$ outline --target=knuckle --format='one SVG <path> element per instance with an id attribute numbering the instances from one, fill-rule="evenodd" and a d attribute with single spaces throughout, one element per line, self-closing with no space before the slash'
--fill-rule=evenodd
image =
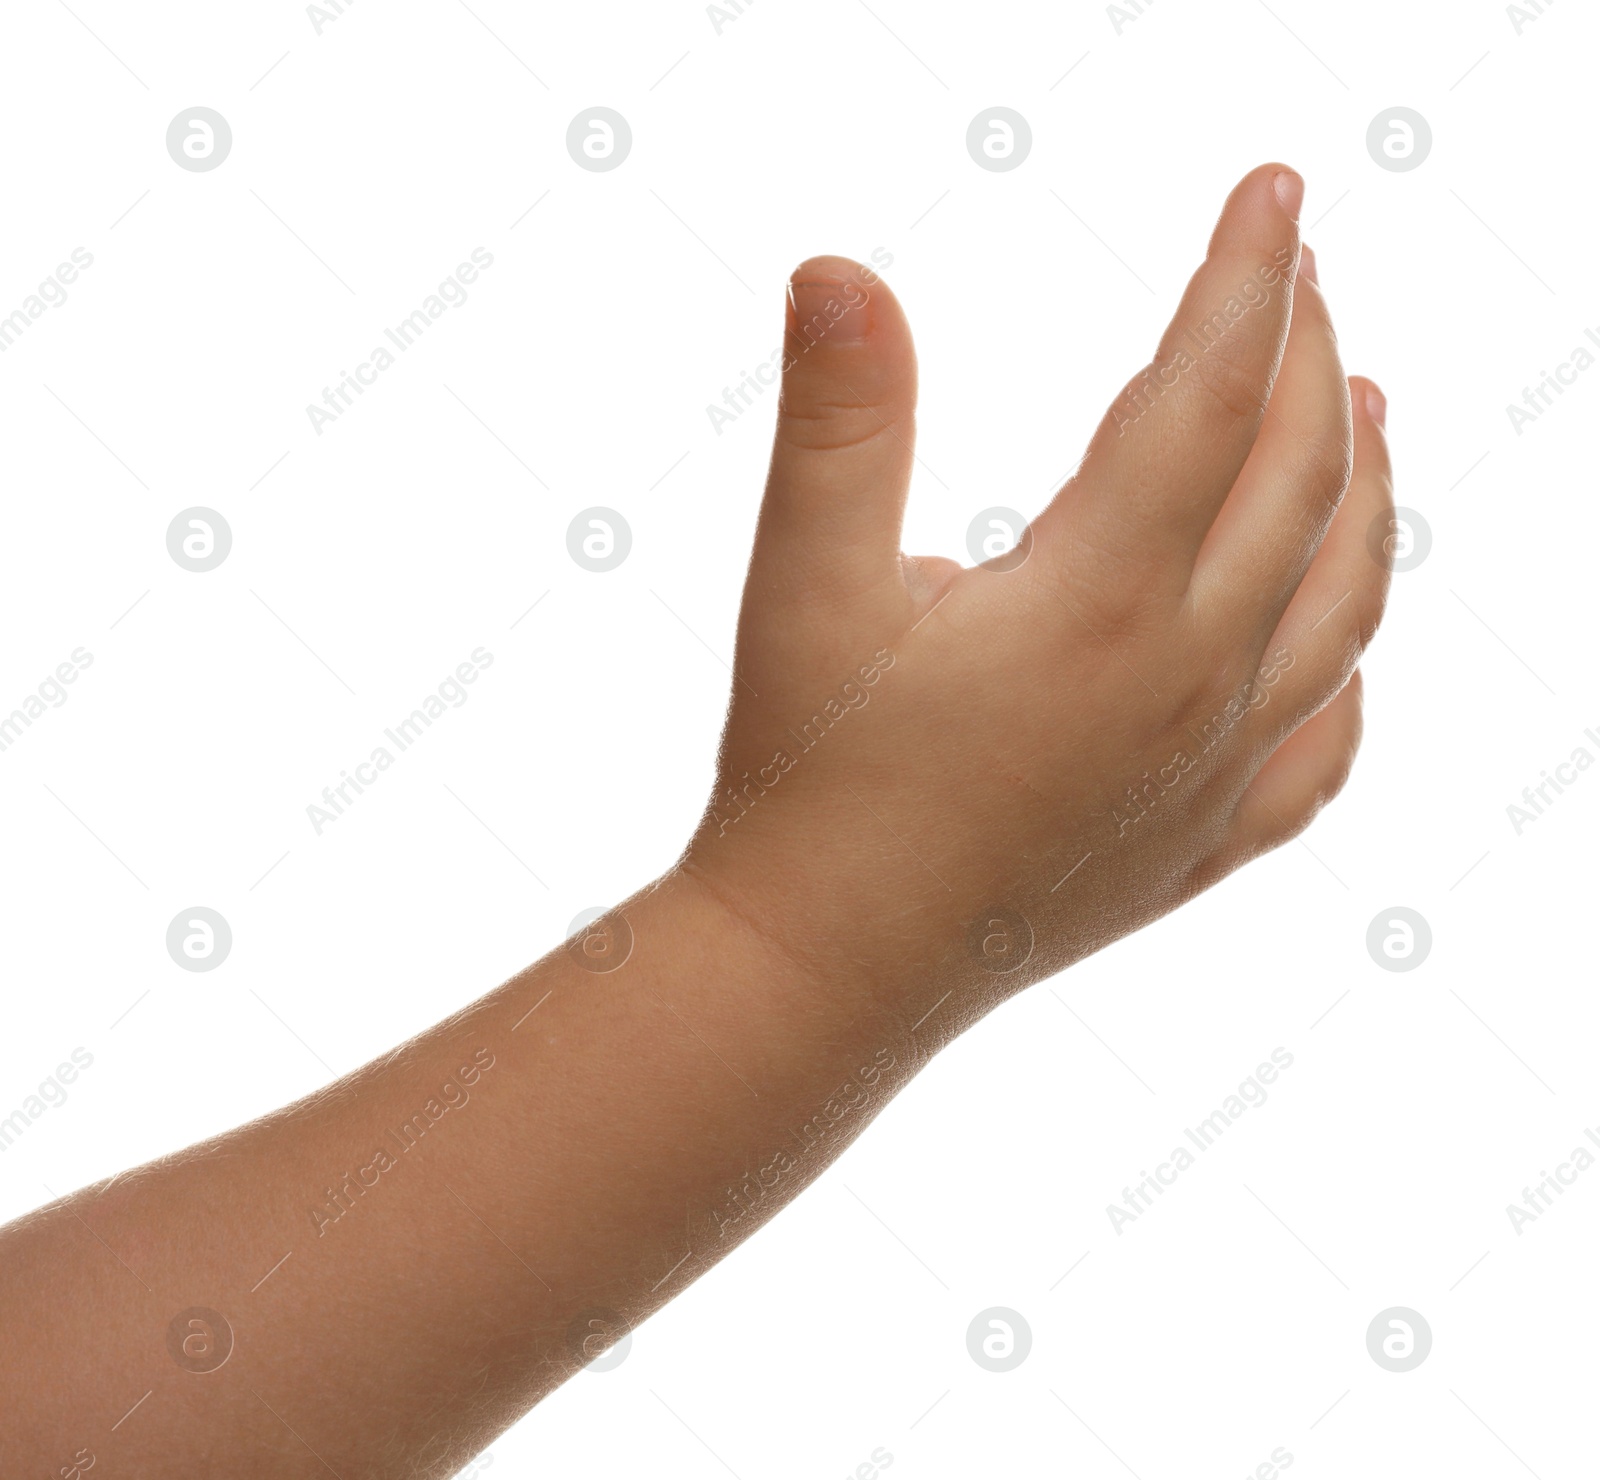
<path id="1" fill-rule="evenodd" d="M 1173 721 L 1180 725 L 1190 725 L 1208 719 L 1212 710 L 1221 706 L 1233 683 L 1234 673 L 1232 665 L 1212 658 L 1187 663 L 1169 678 L 1164 686 L 1170 695 Z"/>
<path id="2" fill-rule="evenodd" d="M 1151 594 L 1113 584 L 1110 589 L 1116 593 L 1108 596 L 1105 589 L 1091 593 L 1073 592 L 1064 598 L 1071 605 L 1071 614 L 1067 618 L 1068 626 L 1078 628 L 1093 645 L 1101 647 L 1108 659 L 1114 661 L 1113 655 L 1138 647 L 1160 632 L 1165 625 Z"/>
<path id="3" fill-rule="evenodd" d="M 1312 798 L 1279 816 L 1278 843 L 1287 843 L 1295 840 L 1308 831 L 1320 810 L 1322 804 L 1320 799 Z"/>
<path id="4" fill-rule="evenodd" d="M 1350 487 L 1354 464 L 1353 443 L 1349 435 L 1340 429 L 1315 434 L 1303 440 L 1305 453 L 1300 478 L 1310 497 L 1321 501 L 1330 513 L 1338 508 Z"/>
<path id="5" fill-rule="evenodd" d="M 804 451 L 840 451 L 863 446 L 876 441 L 898 440 L 909 444 L 910 430 L 896 428 L 894 408 L 879 408 L 859 402 L 845 403 L 818 397 L 786 394 L 780 401 L 777 434 L 779 441 L 791 448 Z"/>
<path id="6" fill-rule="evenodd" d="M 1249 667 L 1241 663 L 1236 654 L 1187 664 L 1167 682 L 1167 720 L 1174 732 L 1186 736 L 1197 747 L 1200 755 L 1218 762 L 1231 753 L 1248 752 L 1251 743 L 1247 737 L 1251 712 L 1264 702 L 1266 693 Z"/>
<path id="7" fill-rule="evenodd" d="M 1178 896 L 1182 903 L 1187 904 L 1243 865 L 1249 858 L 1248 851 L 1235 845 L 1224 844 L 1210 853 L 1196 859 L 1181 874 L 1178 886 Z"/>
<path id="8" fill-rule="evenodd" d="M 1080 633 L 1091 643 L 1098 639 L 1113 650 L 1137 644 L 1158 634 L 1167 625 L 1168 615 L 1164 588 L 1152 579 L 1150 551 L 1111 537 L 1111 532 L 1103 528 L 1088 530 L 1080 526 L 1071 533 L 1071 560 L 1044 567 L 1050 592 L 1067 627 Z"/>
<path id="9" fill-rule="evenodd" d="M 1354 748 L 1346 752 L 1315 788 L 1283 816 L 1284 841 L 1291 841 L 1308 831 L 1318 816 L 1344 789 L 1353 770 Z"/>
<path id="10" fill-rule="evenodd" d="M 1195 363 L 1195 378 L 1212 409 L 1233 420 L 1256 421 L 1263 413 L 1268 389 L 1260 368 L 1258 347 L 1251 336 L 1236 328 L 1217 336 L 1199 356 Z"/>

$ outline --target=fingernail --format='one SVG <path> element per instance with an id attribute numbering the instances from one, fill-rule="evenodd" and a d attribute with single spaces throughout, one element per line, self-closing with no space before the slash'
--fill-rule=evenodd
<path id="1" fill-rule="evenodd" d="M 1298 221 L 1299 214 L 1304 193 L 1304 179 L 1292 171 L 1280 171 L 1274 178 L 1274 190 L 1281 207 L 1292 221 Z"/>
<path id="2" fill-rule="evenodd" d="M 1380 427 L 1386 427 L 1387 402 L 1386 398 L 1381 391 L 1374 386 L 1369 386 L 1366 395 L 1366 403 L 1369 416 Z"/>
<path id="3" fill-rule="evenodd" d="M 792 281 L 789 287 L 789 304 L 792 317 L 790 328 L 807 347 L 820 342 L 840 343 L 857 342 L 865 338 L 870 328 L 870 292 L 856 280 L 805 279 Z"/>
<path id="4" fill-rule="evenodd" d="M 1303 244 L 1301 250 L 1300 273 L 1301 278 L 1313 284 L 1319 283 L 1315 253 L 1311 247 Z"/>

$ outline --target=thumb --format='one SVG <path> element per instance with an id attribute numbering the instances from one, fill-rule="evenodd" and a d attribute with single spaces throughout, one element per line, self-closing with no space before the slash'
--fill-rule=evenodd
<path id="1" fill-rule="evenodd" d="M 763 589 L 820 594 L 847 600 L 899 575 L 900 525 L 913 459 L 916 366 L 910 331 L 899 305 L 875 271 L 844 258 L 819 256 L 802 264 L 791 277 L 787 303 L 782 386 L 774 449 L 752 557 L 752 573 Z"/>

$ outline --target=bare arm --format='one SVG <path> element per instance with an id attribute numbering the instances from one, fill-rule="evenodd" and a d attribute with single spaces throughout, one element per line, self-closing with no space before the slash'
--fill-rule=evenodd
<path id="1" fill-rule="evenodd" d="M 117 1475 L 201 1474 L 208 1458 L 249 1476 L 450 1474 L 566 1377 L 687 1285 L 816 1176 L 905 1078 L 913 1051 L 896 1018 L 850 980 L 832 988 L 808 978 L 689 879 L 677 875 L 455 1017 L 313 1097 L 227 1135 L 78 1193 L 8 1228 L 0 1284 L 7 1333 L 28 1333 L 0 1344 L 7 1473 L 53 1473 L 85 1448 Z"/>
<path id="2" fill-rule="evenodd" d="M 1076 473 L 1011 550 L 972 569 L 900 555 L 900 519 L 912 464 L 915 364 L 904 314 L 874 274 L 836 258 L 804 264 L 791 287 L 778 435 L 741 612 L 736 679 L 711 804 L 678 869 L 584 936 L 394 1054 L 277 1115 L 72 1197 L 0 1231 L 0 1369 L 6 1473 L 68 1474 L 81 1450 L 111 1463 L 100 1475 L 446 1475 L 565 1377 L 705 1270 L 812 1180 L 933 1051 L 1012 994 L 1155 918 L 1303 828 L 1345 781 L 1361 732 L 1357 660 L 1377 627 L 1388 579 L 1379 536 L 1392 507 L 1381 395 L 1342 372 L 1325 304 L 1298 238 L 1299 177 L 1267 165 L 1237 186 L 1153 360 L 1117 396 Z"/>

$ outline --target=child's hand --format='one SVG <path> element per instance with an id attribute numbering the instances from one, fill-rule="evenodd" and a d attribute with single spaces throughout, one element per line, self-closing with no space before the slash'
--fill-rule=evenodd
<path id="1" fill-rule="evenodd" d="M 468 1008 L 291 1108 L 61 1199 L 0 1231 L 0 1327 L 32 1338 L 0 1344 L 9 1474 L 55 1466 L 71 1433 L 105 1433 L 119 1474 L 237 1473 L 259 1476 L 452 1473 L 534 1402 L 705 1272 L 820 1174 L 935 1048 L 1008 992 L 1139 926 L 1303 825 L 1344 779 L 1359 733 L 1355 662 L 1377 623 L 1388 575 L 1367 544 L 1389 512 L 1389 468 L 1375 390 L 1357 382 L 1354 415 L 1320 294 L 1296 238 L 1297 177 L 1267 166 L 1239 187 L 1150 371 L 1122 393 L 1076 476 L 1034 524 L 1026 552 L 974 570 L 899 556 L 899 518 L 910 472 L 914 371 L 909 333 L 892 296 L 850 264 L 829 259 L 801 269 L 778 439 L 741 619 L 734 697 L 713 805 L 677 871 L 618 908 L 623 920 L 575 937 Z"/>
<path id="2" fill-rule="evenodd" d="M 1368 381 L 1346 381 L 1310 255 L 1298 242 L 1299 176 L 1271 164 L 1251 173 L 1231 194 L 1201 265 L 1151 363 L 1118 396 L 1075 475 L 1031 526 L 1031 552 L 971 569 L 899 553 L 900 522 L 911 470 L 916 371 L 910 333 L 898 303 L 872 273 L 840 258 L 814 259 L 794 274 L 780 421 L 740 622 L 733 700 L 712 803 L 684 866 L 749 923 L 820 974 L 857 977 L 913 1020 L 953 985 L 989 989 L 953 997 L 936 1025 L 946 1036 L 1010 990 L 1057 970 L 1173 908 L 1241 864 L 1294 836 L 1344 784 L 1362 730 L 1357 660 L 1379 623 L 1389 572 L 1369 550 L 1369 532 L 1392 505 L 1382 397 Z"/>

